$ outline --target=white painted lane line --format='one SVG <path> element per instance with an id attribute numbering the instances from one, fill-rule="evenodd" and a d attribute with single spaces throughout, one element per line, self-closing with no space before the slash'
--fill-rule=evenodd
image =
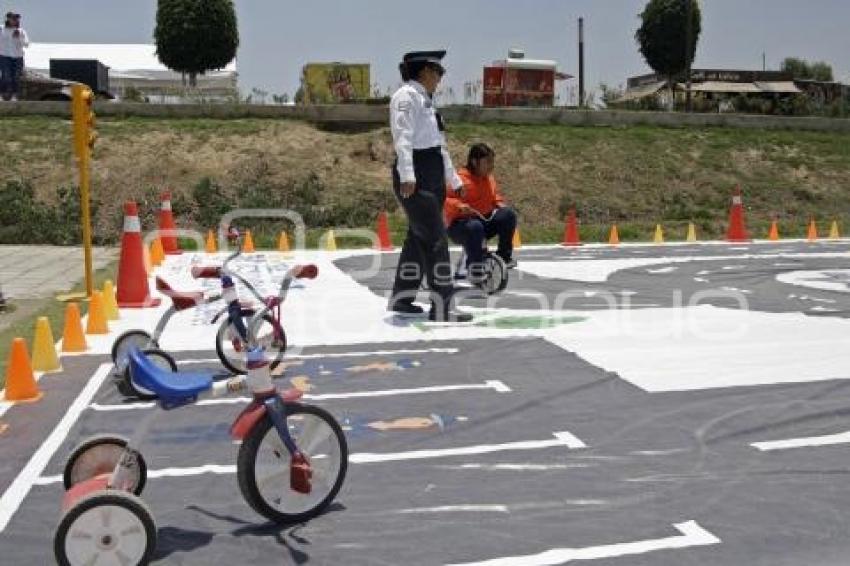
<path id="1" fill-rule="evenodd" d="M 348 461 L 358 464 L 380 463 L 394 461 L 401 461 L 421 459 L 428 459 L 509 451 L 541 449 L 555 447 L 566 447 L 572 449 L 586 448 L 585 444 L 569 432 L 554 432 L 555 440 L 527 441 L 488 445 L 476 445 L 464 447 L 442 449 L 422 450 L 394 453 L 360 453 L 351 455 Z"/>
<path id="2" fill-rule="evenodd" d="M 591 560 L 641 554 L 657 551 L 720 544 L 721 540 L 694 521 L 672 525 L 682 534 L 678 536 L 626 543 L 580 548 L 556 548 L 534 555 L 518 556 L 497 558 L 480 562 L 458 563 L 453 566 L 551 566 L 578 560 Z"/>
<path id="3" fill-rule="evenodd" d="M 472 470 L 495 471 L 548 471 L 561 470 L 580 469 L 594 467 L 594 464 L 581 463 L 561 464 L 501 463 L 495 464 L 473 463 L 468 463 L 454 466 L 446 466 L 447 469 L 463 470 L 468 469 Z"/>
<path id="4" fill-rule="evenodd" d="M 353 464 L 366 464 L 419 459 L 424 459 L 508 451 L 541 449 L 555 447 L 566 447 L 571 449 L 586 448 L 585 444 L 569 432 L 556 432 L 554 440 L 534 441 L 527 441 L 493 445 L 478 445 L 456 448 L 412 451 L 408 452 L 378 454 L 374 453 L 355 453 L 349 455 L 349 462 Z M 175 477 L 184 477 L 207 474 L 235 474 L 236 470 L 234 465 L 216 465 L 208 464 L 195 467 L 173 468 L 148 471 L 148 478 Z M 38 485 L 49 485 L 62 482 L 62 476 L 45 476 L 31 482 Z"/>
<path id="5" fill-rule="evenodd" d="M 753 443 L 750 445 L 762 451 L 771 451 L 810 447 L 815 447 L 837 445 L 850 443 L 850 431 L 838 434 L 823 436 L 760 442 Z"/>
<path id="6" fill-rule="evenodd" d="M 2 533 L 26 496 L 49 462 L 53 455 L 65 440 L 71 428 L 88 405 L 109 374 L 112 364 L 104 364 L 99 367 L 48 437 L 33 455 L 0 499 L 0 533 Z"/>
<path id="7" fill-rule="evenodd" d="M 286 355 L 284 361 L 291 360 L 304 360 L 334 358 L 358 358 L 376 356 L 408 355 L 425 354 L 457 354 L 461 350 L 457 348 L 432 348 L 428 349 L 409 349 L 370 351 L 352 352 L 346 352 L 318 354 Z M 195 364 L 220 363 L 219 358 L 210 358 L 208 359 L 195 359 L 177 360 L 178 364 Z"/>
<path id="8" fill-rule="evenodd" d="M 413 508 L 394 511 L 393 514 L 430 514 L 447 513 L 462 512 L 485 513 L 509 513 L 508 507 L 500 504 L 494 504 L 492 505 L 487 504 L 483 505 L 461 505 L 443 506 L 424 508 Z"/>
<path id="9" fill-rule="evenodd" d="M 490 380 L 480 384 L 465 384 L 425 387 L 406 389 L 398 389 L 341 393 L 319 394 L 314 395 L 306 394 L 303 400 L 310 401 L 322 401 L 411 395 L 450 392 L 455 391 L 491 390 L 501 393 L 508 393 L 513 391 L 502 382 L 497 380 Z M 150 409 L 158 406 L 154 401 L 106 405 L 94 403 L 90 405 L 91 409 L 98 412 L 118 412 L 122 411 Z M 235 397 L 220 399 L 208 399 L 197 402 L 195 406 L 215 406 L 239 404 L 248 404 L 252 399 L 248 397 Z"/>

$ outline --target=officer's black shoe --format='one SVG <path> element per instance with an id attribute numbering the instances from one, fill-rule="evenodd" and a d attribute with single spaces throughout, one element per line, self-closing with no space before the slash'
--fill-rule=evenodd
<path id="1" fill-rule="evenodd" d="M 424 308 L 407 301 L 397 301 L 389 305 L 388 310 L 398 315 L 407 316 L 416 316 L 424 314 Z"/>
<path id="2" fill-rule="evenodd" d="M 471 314 L 458 311 L 447 310 L 442 312 L 436 309 L 431 308 L 428 319 L 432 322 L 455 323 L 465 323 L 470 322 L 474 319 Z"/>

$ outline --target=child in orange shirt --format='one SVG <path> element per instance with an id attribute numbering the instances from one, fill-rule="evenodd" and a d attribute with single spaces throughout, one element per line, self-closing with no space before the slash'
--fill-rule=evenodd
<path id="1" fill-rule="evenodd" d="M 482 143 L 471 146 L 466 167 L 457 172 L 463 181 L 464 190 L 463 195 L 450 194 L 447 198 L 444 209 L 449 236 L 454 243 L 464 246 L 467 256 L 467 266 L 472 280 L 481 276 L 483 265 L 483 245 L 485 240 L 498 236 L 497 254 L 503 259 L 509 268 L 516 268 L 516 262 L 513 258 L 513 238 L 517 223 L 517 216 L 513 209 L 505 205 L 504 199 L 499 192 L 493 173 L 495 166 L 495 151 L 487 145 Z"/>

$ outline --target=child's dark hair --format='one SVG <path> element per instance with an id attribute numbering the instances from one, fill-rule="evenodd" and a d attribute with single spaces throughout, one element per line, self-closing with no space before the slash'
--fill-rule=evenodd
<path id="1" fill-rule="evenodd" d="M 474 162 L 487 157 L 495 157 L 495 151 L 488 145 L 484 143 L 478 143 L 473 145 L 472 145 L 469 151 L 467 163 L 467 169 L 473 172 L 476 172 Z"/>

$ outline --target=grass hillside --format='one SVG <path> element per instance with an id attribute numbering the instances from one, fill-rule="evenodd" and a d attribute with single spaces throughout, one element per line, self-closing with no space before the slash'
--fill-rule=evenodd
<path id="1" fill-rule="evenodd" d="M 623 239 L 649 239 L 656 223 L 663 223 L 670 238 L 684 237 L 687 222 L 695 221 L 703 238 L 722 235 L 732 187 L 742 185 L 752 231 L 762 237 L 771 218 L 779 217 L 783 235 L 801 235 L 808 218 L 850 220 L 850 135 L 727 129 L 673 129 L 653 127 L 604 128 L 450 124 L 450 148 L 458 167 L 465 161 L 465 149 L 471 142 L 486 141 L 497 150 L 497 177 L 505 193 L 521 214 L 523 240 L 556 241 L 562 235 L 564 214 L 572 204 L 578 208 L 585 240 L 603 239 L 611 223 L 618 222 Z M 297 121 L 124 119 L 99 121 L 94 173 L 95 237 L 100 242 L 115 241 L 119 235 L 121 202 L 132 198 L 143 204 L 145 228 L 152 227 L 158 192 L 167 187 L 174 193 L 179 226 L 207 229 L 225 212 L 237 207 L 291 207 L 302 213 L 311 228 L 372 226 L 376 212 L 385 206 L 393 212 L 393 229 L 400 232 L 402 219 L 388 187 L 392 151 L 388 128 L 352 133 L 328 131 Z M 77 237 L 78 206 L 68 121 L 55 118 L 0 118 L 0 241 L 72 243 Z M 260 226 L 261 237 L 270 239 L 278 226 Z"/>

